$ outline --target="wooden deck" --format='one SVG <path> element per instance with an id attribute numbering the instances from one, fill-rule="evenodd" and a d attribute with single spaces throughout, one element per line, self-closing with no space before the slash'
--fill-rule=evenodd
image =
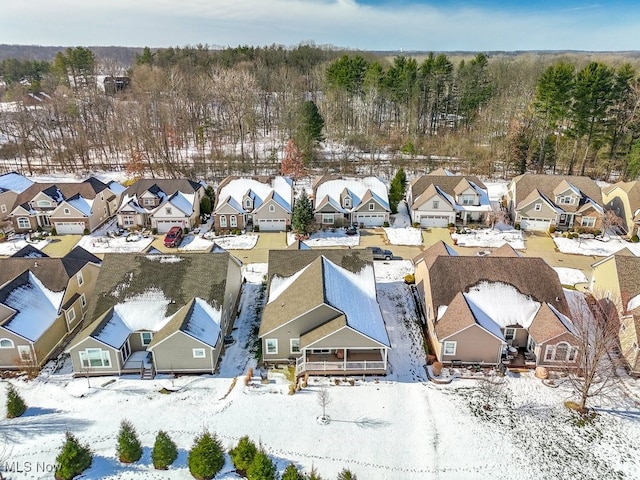
<path id="1" fill-rule="evenodd" d="M 386 375 L 385 363 L 380 353 L 372 352 L 361 353 L 348 351 L 347 358 L 340 358 L 334 354 L 308 354 L 306 359 L 302 357 L 297 360 L 296 365 L 296 375 L 301 375 L 307 373 L 310 375 Z"/>

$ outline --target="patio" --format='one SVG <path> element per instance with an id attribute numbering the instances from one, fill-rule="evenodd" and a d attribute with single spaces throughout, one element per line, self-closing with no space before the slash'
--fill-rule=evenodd
<path id="1" fill-rule="evenodd" d="M 303 355 L 296 360 L 296 375 L 301 375 L 307 373 L 311 375 L 331 375 L 350 374 L 385 375 L 387 367 L 387 354 L 386 350 L 380 351 L 357 351 L 346 349 L 340 349 L 336 350 L 331 350 L 325 353 L 307 352 L 303 351 Z"/>

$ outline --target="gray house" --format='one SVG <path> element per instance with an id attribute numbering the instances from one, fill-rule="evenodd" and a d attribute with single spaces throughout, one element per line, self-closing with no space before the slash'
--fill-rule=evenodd
<path id="1" fill-rule="evenodd" d="M 88 324 L 67 349 L 71 356 L 75 375 L 119 375 L 129 373 L 139 374 L 144 378 L 152 377 L 157 373 L 214 373 L 222 350 L 223 337 L 231 331 L 235 317 L 242 283 L 241 262 L 226 252 L 168 255 L 106 254 L 103 263 L 104 268 L 97 280 L 95 294 L 89 305 Z"/>

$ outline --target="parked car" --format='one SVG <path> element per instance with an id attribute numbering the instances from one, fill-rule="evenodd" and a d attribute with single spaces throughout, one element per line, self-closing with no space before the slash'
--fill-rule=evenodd
<path id="1" fill-rule="evenodd" d="M 164 239 L 164 247 L 178 247 L 182 239 L 183 231 L 181 227 L 173 226 L 166 235 Z"/>
<path id="2" fill-rule="evenodd" d="M 389 250 L 383 249 L 379 247 L 372 247 L 373 259 L 376 260 L 391 260 L 393 257 L 393 253 Z"/>

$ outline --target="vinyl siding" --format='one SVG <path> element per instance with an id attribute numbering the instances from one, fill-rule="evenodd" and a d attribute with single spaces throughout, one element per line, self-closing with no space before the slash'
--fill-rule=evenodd
<path id="1" fill-rule="evenodd" d="M 70 356 L 72 361 L 74 376 L 82 376 L 88 374 L 92 376 L 99 375 L 118 375 L 122 366 L 119 349 L 117 350 L 93 339 L 92 337 L 88 337 L 70 351 Z M 80 360 L 79 352 L 88 348 L 98 348 L 110 351 L 111 367 L 109 368 L 101 368 L 93 367 L 87 372 L 84 371 Z"/>
<path id="2" fill-rule="evenodd" d="M 348 327 L 345 327 L 319 341 L 312 344 L 307 347 L 312 349 L 333 348 L 357 348 L 370 349 L 381 348 L 382 346 L 377 342 Z"/>
<path id="3" fill-rule="evenodd" d="M 490 334 L 477 325 L 473 325 L 445 339 L 442 339 L 442 346 L 440 351 L 441 361 L 446 363 L 455 360 L 460 360 L 464 363 L 474 363 L 497 364 L 500 358 L 502 341 Z M 444 341 L 457 341 L 457 346 L 455 355 L 444 355 Z"/>
<path id="4" fill-rule="evenodd" d="M 221 341 L 217 341 L 217 347 L 214 349 L 191 337 L 180 331 L 178 331 L 165 339 L 152 349 L 155 367 L 157 372 L 162 373 L 181 372 L 179 371 L 189 372 L 214 373 L 220 351 Z M 193 358 L 193 348 L 205 350 L 205 358 Z"/>
<path id="5" fill-rule="evenodd" d="M 14 344 L 14 348 L 0 348 L 0 368 L 6 368 L 10 369 L 16 367 L 18 358 L 18 353 L 17 346 L 27 346 L 32 345 L 27 340 L 6 330 L 6 329 L 0 327 L 0 338 L 6 338 L 11 340 Z"/>

